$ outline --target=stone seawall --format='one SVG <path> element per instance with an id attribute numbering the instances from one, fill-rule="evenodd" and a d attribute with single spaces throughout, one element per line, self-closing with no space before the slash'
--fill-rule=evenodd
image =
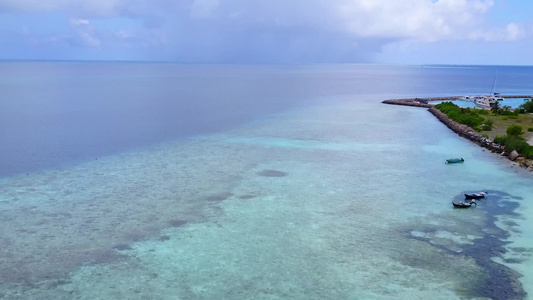
<path id="1" fill-rule="evenodd" d="M 495 143 L 488 139 L 484 137 L 466 125 L 457 122 L 449 118 L 442 112 L 434 107 L 430 107 L 428 111 L 435 116 L 444 124 L 453 131 L 459 135 L 470 140 L 475 143 L 488 149 L 493 152 L 500 152 L 503 150 L 499 144 Z"/>
<path id="2" fill-rule="evenodd" d="M 433 106 L 431 105 L 426 103 L 415 101 L 415 99 L 399 99 L 397 100 L 385 100 L 381 103 L 396 105 L 409 106 L 420 107 L 424 107 L 429 108 Z"/>
<path id="3" fill-rule="evenodd" d="M 458 96 L 452 96 L 450 97 L 442 97 L 420 98 L 415 98 L 395 99 L 391 99 L 382 101 L 382 103 L 396 105 L 410 106 L 419 107 L 424 107 L 429 108 L 434 106 L 428 103 L 431 101 L 437 101 L 457 99 L 460 97 Z"/>

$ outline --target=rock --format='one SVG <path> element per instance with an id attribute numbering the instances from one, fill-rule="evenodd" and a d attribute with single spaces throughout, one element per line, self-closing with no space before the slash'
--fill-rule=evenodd
<path id="1" fill-rule="evenodd" d="M 509 154 L 508 158 L 509 156 L 509 159 L 513 161 L 520 156 L 516 150 L 514 150 Z"/>

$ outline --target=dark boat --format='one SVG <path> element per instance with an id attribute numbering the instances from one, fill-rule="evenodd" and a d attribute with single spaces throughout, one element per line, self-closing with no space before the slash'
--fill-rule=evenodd
<path id="1" fill-rule="evenodd" d="M 477 193 L 464 193 L 465 199 L 480 199 L 485 197 L 486 192 L 481 192 Z"/>
<path id="2" fill-rule="evenodd" d="M 449 158 L 451 159 L 446 159 L 446 163 L 448 164 L 449 163 L 460 163 L 464 162 L 464 159 L 462 158 Z"/>
<path id="3" fill-rule="evenodd" d="M 472 202 L 452 202 L 454 208 L 468 208 L 472 206 L 473 205 L 477 205 L 477 204 L 474 199 Z"/>

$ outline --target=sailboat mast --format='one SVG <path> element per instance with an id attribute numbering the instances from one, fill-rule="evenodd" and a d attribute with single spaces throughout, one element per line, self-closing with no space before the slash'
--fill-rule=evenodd
<path id="1" fill-rule="evenodd" d="M 497 74 L 497 70 L 496 73 L 495 73 L 491 89 L 490 95 L 494 95 L 494 91 Z"/>

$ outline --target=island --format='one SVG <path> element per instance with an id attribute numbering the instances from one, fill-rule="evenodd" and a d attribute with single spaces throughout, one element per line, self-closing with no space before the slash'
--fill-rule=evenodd
<path id="1" fill-rule="evenodd" d="M 453 120 L 440 110 L 435 107 L 435 102 L 439 102 L 448 101 L 453 102 L 461 98 L 461 96 L 450 96 L 446 97 L 415 98 L 397 99 L 392 99 L 381 101 L 385 104 L 409 106 L 427 108 L 429 112 L 450 129 L 462 137 L 467 139 L 491 151 L 491 152 L 500 154 L 517 163 L 522 167 L 527 168 L 533 171 L 533 159 L 524 157 L 514 150 L 510 151 L 506 150 L 505 146 L 494 141 L 494 137 L 490 138 L 487 134 L 483 134 L 471 127 L 464 124 L 461 124 Z M 502 95 L 501 98 L 526 98 L 533 99 L 533 95 Z M 533 120 L 533 114 L 528 114 L 529 117 Z M 527 143 L 532 144 L 532 139 L 530 139 Z M 500 130 L 504 127 L 500 125 Z M 483 110 L 483 108 L 475 108 L 478 109 Z"/>

